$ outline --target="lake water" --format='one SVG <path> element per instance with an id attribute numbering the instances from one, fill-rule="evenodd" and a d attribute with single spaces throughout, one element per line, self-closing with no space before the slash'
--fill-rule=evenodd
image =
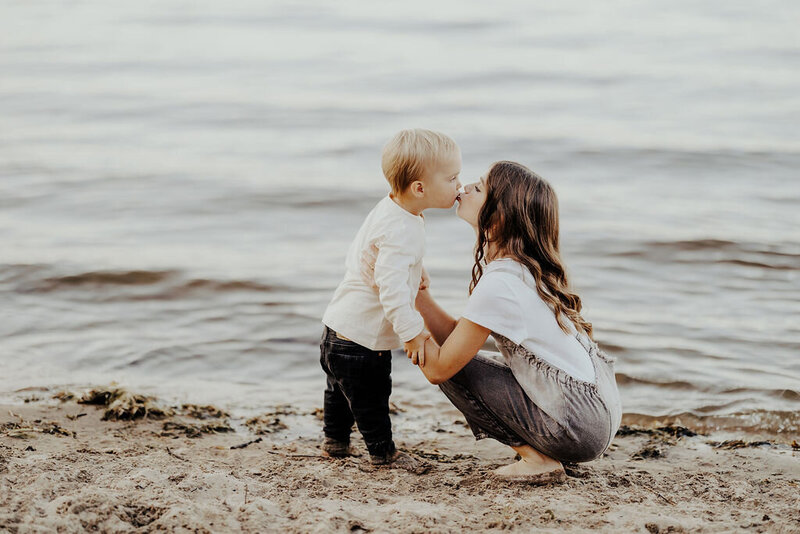
<path id="1" fill-rule="evenodd" d="M 364 216 L 388 189 L 380 171 L 380 149 L 402 127 L 428 127 L 449 133 L 462 146 L 465 184 L 477 178 L 495 159 L 519 160 L 549 180 L 560 196 L 563 256 L 600 344 L 618 358 L 617 370 L 627 422 L 677 419 L 697 427 L 796 434 L 800 428 L 800 168 L 800 3 L 786 1 L 741 5 L 713 3 L 572 2 L 546 6 L 523 2 L 378 3 L 238 2 L 232 6 L 209 1 L 112 3 L 97 0 L 77 2 L 3 2 L 0 9 L 0 390 L 10 399 L 23 387 L 121 383 L 159 395 L 224 404 L 243 414 L 286 401 L 309 409 L 320 405 L 324 379 L 317 360 L 321 315 L 344 271 L 344 255 Z M 427 265 L 434 295 L 456 316 L 466 303 L 474 235 L 452 210 L 427 215 Z M 431 421 L 448 401 L 398 352 L 394 362 L 394 400 Z"/>

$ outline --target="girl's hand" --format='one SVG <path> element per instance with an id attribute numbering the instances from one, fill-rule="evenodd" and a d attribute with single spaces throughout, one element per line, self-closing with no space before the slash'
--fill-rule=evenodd
<path id="1" fill-rule="evenodd" d="M 430 361 L 431 358 L 438 360 L 440 348 L 438 344 L 433 340 L 433 337 L 429 337 L 425 342 L 423 357 L 419 363 L 419 367 L 424 367 L 426 360 Z"/>
<path id="2" fill-rule="evenodd" d="M 430 332 L 424 331 L 411 340 L 404 343 L 404 350 L 414 365 L 419 364 L 424 365 L 425 357 L 425 352 L 424 354 L 426 340 L 430 338 Z"/>
<path id="3" fill-rule="evenodd" d="M 422 270 L 421 279 L 420 283 L 419 288 L 420 291 L 428 289 L 430 286 L 430 279 L 423 265 Z"/>

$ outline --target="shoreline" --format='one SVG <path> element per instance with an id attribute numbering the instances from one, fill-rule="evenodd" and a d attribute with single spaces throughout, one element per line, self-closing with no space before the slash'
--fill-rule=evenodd
<path id="1" fill-rule="evenodd" d="M 434 532 L 519 529 L 552 532 L 595 530 L 613 532 L 725 532 L 743 528 L 756 532 L 797 532 L 800 528 L 800 449 L 779 441 L 753 440 L 751 436 L 693 435 L 691 430 L 677 426 L 657 428 L 623 427 L 603 457 L 585 464 L 567 465 L 568 481 L 560 486 L 535 487 L 492 481 L 487 475 L 494 468 L 513 461 L 507 448 L 492 440 L 476 441 L 463 423 L 445 427 L 433 421 L 430 433 L 397 435 L 398 446 L 421 457 L 431 467 L 425 475 L 369 466 L 360 436 L 354 432 L 353 445 L 363 453 L 360 458 L 330 459 L 320 456 L 321 424 L 314 413 L 275 410 L 244 421 L 211 406 L 181 405 L 164 409 L 156 400 L 123 391 L 113 399 L 99 388 L 98 405 L 79 404 L 76 397 L 54 400 L 48 391 L 22 404 L 0 404 L 0 530 L 12 532 L 98 530 L 133 532 L 161 530 L 184 532 L 242 531 L 246 532 L 283 531 L 292 532 L 367 531 Z M 319 427 L 318 436 L 292 437 L 292 426 Z M 125 421 L 126 416 L 144 408 L 148 416 Z M 102 419 L 112 408 L 124 420 Z"/>

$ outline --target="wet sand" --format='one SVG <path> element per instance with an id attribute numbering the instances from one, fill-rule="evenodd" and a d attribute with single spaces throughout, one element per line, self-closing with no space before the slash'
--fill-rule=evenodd
<path id="1" fill-rule="evenodd" d="M 321 457 L 317 438 L 286 439 L 295 420 L 322 427 L 315 414 L 275 410 L 248 421 L 238 420 L 213 407 L 187 406 L 158 410 L 156 401 L 128 398 L 128 407 L 156 409 L 135 420 L 103 420 L 109 406 L 78 404 L 79 396 L 57 400 L 43 391 L 24 404 L 0 406 L 0 532 L 156 531 L 183 532 L 332 532 L 442 532 L 508 530 L 551 532 L 577 531 L 624 532 L 800 532 L 800 451 L 782 437 L 760 443 L 747 438 L 726 442 L 712 436 L 694 435 L 675 425 L 662 430 L 624 427 L 605 456 L 591 463 L 567 466 L 568 480 L 561 486 L 537 487 L 499 483 L 488 478 L 489 471 L 512 460 L 506 448 L 489 439 L 476 443 L 465 426 L 455 425 L 456 430 L 431 433 L 432 438 L 401 437 L 397 444 L 423 458 L 431 468 L 423 476 L 396 469 L 374 469 L 361 458 L 329 459 Z M 116 416 L 144 415 L 143 409 L 126 412 L 118 402 Z"/>

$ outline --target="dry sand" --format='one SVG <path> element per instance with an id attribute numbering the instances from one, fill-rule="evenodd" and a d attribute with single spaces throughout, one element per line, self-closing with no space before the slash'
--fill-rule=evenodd
<path id="1" fill-rule="evenodd" d="M 593 462 L 568 467 L 568 482 L 559 486 L 546 487 L 500 484 L 486 476 L 492 469 L 512 460 L 506 448 L 489 439 L 476 443 L 463 424 L 419 440 L 404 435 L 397 444 L 425 458 L 430 465 L 428 474 L 416 475 L 397 469 L 372 469 L 363 458 L 327 459 L 320 456 L 318 438 L 287 438 L 295 421 L 322 426 L 313 415 L 273 410 L 248 426 L 214 411 L 187 407 L 161 419 L 144 418 L 133 421 L 102 420 L 106 407 L 52 400 L 52 392 L 43 392 L 25 404 L 0 406 L 0 531 L 6 532 L 276 532 L 451 532 L 505 530 L 563 532 L 800 532 L 800 452 L 780 437 L 759 446 L 746 441 L 721 446 L 708 436 L 682 436 L 682 430 L 621 432 L 606 455 Z"/>

